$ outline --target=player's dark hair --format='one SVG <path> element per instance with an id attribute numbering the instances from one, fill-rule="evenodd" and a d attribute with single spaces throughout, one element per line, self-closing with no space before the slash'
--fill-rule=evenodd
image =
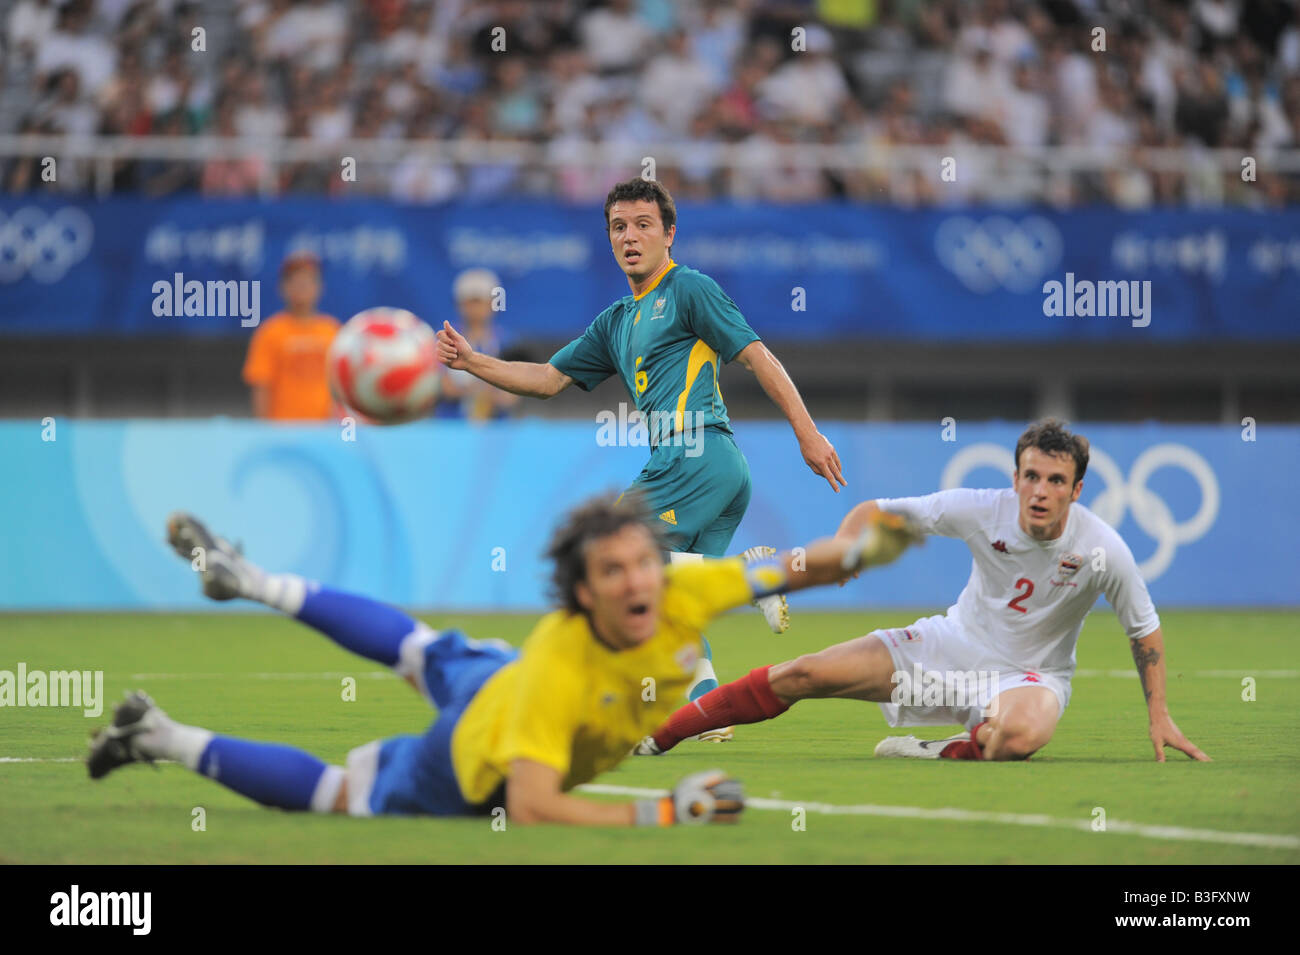
<path id="1" fill-rule="evenodd" d="M 577 599 L 577 585 L 587 579 L 587 548 L 591 542 L 616 534 L 628 525 L 641 525 L 649 532 L 659 551 L 665 550 L 663 540 L 642 499 L 632 491 L 620 497 L 609 494 L 590 499 L 569 512 L 553 534 L 545 555 L 553 564 L 550 597 L 570 612 L 581 613 L 585 610 Z"/>
<path id="2" fill-rule="evenodd" d="M 1064 422 L 1054 418 L 1046 418 L 1031 424 L 1023 433 L 1018 440 L 1015 451 L 1015 468 L 1019 472 L 1021 453 L 1028 448 L 1033 448 L 1048 454 L 1068 454 L 1073 457 L 1076 466 L 1074 484 L 1083 479 L 1088 464 L 1090 445 L 1086 438 L 1068 431 Z"/>
<path id="3" fill-rule="evenodd" d="M 653 201 L 658 205 L 665 234 L 675 225 L 676 213 L 674 200 L 666 188 L 657 181 L 637 177 L 617 184 L 607 194 L 604 206 L 604 213 L 607 234 L 610 226 L 610 210 L 614 203 L 622 201 Z"/>

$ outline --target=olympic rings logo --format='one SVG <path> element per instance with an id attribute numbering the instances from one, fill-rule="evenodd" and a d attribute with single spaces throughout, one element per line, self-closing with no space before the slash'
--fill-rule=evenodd
<path id="1" fill-rule="evenodd" d="M 1091 450 L 1085 486 L 1096 476 L 1103 480 L 1106 486 L 1087 506 L 1112 527 L 1118 528 L 1128 511 L 1141 530 L 1156 542 L 1156 550 L 1145 560 L 1138 563 L 1138 572 L 1148 581 L 1158 578 L 1172 563 L 1178 546 L 1192 543 L 1205 535 L 1217 519 L 1221 500 L 1220 487 L 1214 470 L 1199 453 L 1183 444 L 1163 443 L 1146 448 L 1135 460 L 1127 481 L 1113 458 L 1094 446 Z M 964 449 L 953 456 L 942 473 L 940 487 L 945 490 L 964 486 L 965 477 L 975 468 L 988 466 L 1010 475 L 1015 469 L 1013 453 L 1001 445 L 982 443 Z M 1176 521 L 1167 502 L 1146 485 L 1153 473 L 1165 467 L 1182 468 L 1197 482 L 1201 502 L 1195 514 L 1182 522 Z"/>
<path id="2" fill-rule="evenodd" d="M 9 216 L 0 210 L 0 283 L 15 283 L 28 276 L 40 283 L 49 284 L 63 278 L 70 268 L 86 257 L 93 242 L 94 226 L 90 217 L 78 207 L 63 207 L 49 216 L 40 207 L 28 206 L 16 210 Z"/>
<path id="3" fill-rule="evenodd" d="M 992 216 L 978 222 L 965 216 L 954 216 L 943 221 L 935 233 L 935 250 L 939 261 L 971 291 L 984 295 L 1000 288 L 1021 293 L 1037 289 L 1040 279 L 1060 262 L 1063 245 L 1060 231 L 1052 222 L 1040 216 L 1029 216 L 1017 222 L 1003 216 Z"/>

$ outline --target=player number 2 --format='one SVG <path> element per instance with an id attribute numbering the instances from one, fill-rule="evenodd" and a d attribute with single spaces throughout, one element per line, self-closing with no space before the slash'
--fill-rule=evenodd
<path id="1" fill-rule="evenodd" d="M 1008 606 L 1017 611 L 1023 613 L 1028 613 L 1027 608 L 1023 607 L 1023 602 L 1034 592 L 1034 585 L 1031 579 L 1025 578 L 1021 578 L 1016 581 L 1015 587 L 1019 590 L 1022 587 L 1026 588 L 1024 592 L 1015 597 L 1009 602 Z"/>

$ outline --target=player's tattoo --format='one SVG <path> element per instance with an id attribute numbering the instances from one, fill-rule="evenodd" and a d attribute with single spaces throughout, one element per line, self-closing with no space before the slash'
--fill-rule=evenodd
<path id="1" fill-rule="evenodd" d="M 1149 668 L 1154 666 L 1160 659 L 1160 652 L 1153 647 L 1143 647 L 1135 640 L 1130 648 L 1136 665 L 1143 690 L 1145 699 L 1149 702 L 1152 693 L 1147 683 L 1147 672 Z"/>

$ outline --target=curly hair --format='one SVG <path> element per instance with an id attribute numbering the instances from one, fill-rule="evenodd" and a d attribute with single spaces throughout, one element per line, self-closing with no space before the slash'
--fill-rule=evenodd
<path id="1" fill-rule="evenodd" d="M 641 525 L 650 534 L 656 547 L 662 552 L 665 546 L 656 522 L 652 521 L 643 500 L 632 491 L 620 497 L 613 494 L 602 495 L 587 501 L 572 510 L 554 532 L 545 554 L 553 564 L 550 586 L 550 597 L 564 608 L 575 613 L 584 612 L 576 595 L 577 585 L 586 580 L 587 568 L 586 553 L 590 542 L 616 534 L 628 525 Z"/>
<path id="2" fill-rule="evenodd" d="M 1082 480 L 1088 466 L 1090 445 L 1086 438 L 1068 431 L 1064 422 L 1054 418 L 1046 418 L 1031 424 L 1019 438 L 1015 450 L 1015 467 L 1019 471 L 1021 453 L 1028 448 L 1033 448 L 1048 454 L 1068 454 L 1073 457 L 1076 467 L 1074 479 L 1075 484 Z"/>

